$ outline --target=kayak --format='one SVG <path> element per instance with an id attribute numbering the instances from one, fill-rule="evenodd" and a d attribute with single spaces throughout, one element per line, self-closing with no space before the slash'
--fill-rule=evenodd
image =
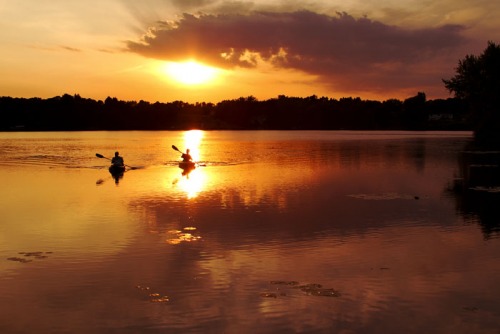
<path id="1" fill-rule="evenodd" d="M 118 165 L 112 164 L 109 168 L 109 172 L 114 175 L 116 175 L 123 174 L 125 171 L 125 166 L 123 165 Z"/>
<path id="2" fill-rule="evenodd" d="M 183 161 L 179 162 L 179 168 L 183 169 L 184 170 L 190 170 L 195 169 L 196 165 L 196 163 L 191 161 Z"/>

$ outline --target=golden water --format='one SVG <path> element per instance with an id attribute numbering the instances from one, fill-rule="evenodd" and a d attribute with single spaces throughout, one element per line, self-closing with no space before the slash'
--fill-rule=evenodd
<path id="1" fill-rule="evenodd" d="M 102 132 L 0 133 L 0 274 L 0 333 L 397 333 L 497 333 L 500 326 L 500 243 L 497 226 L 485 226 L 480 212 L 463 210 L 465 199 L 449 189 L 462 170 L 458 160 L 470 138 L 470 133 L 351 132 L 210 132 L 193 131 L 187 132 Z M 107 172 L 108 161 L 94 154 L 111 157 L 117 149 L 131 168 L 117 181 Z M 181 155 L 170 146 L 188 149 L 201 165 L 185 176 L 177 165 Z"/>

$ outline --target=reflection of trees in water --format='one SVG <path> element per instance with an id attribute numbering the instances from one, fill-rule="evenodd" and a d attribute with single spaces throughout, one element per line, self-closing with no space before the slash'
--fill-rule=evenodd
<path id="1" fill-rule="evenodd" d="M 456 180 L 451 189 L 455 197 L 458 211 L 462 214 L 466 221 L 476 221 L 480 224 L 485 237 L 488 238 L 494 233 L 500 235 L 500 149 L 480 147 L 469 145 L 459 158 L 459 178 Z"/>
<path id="2" fill-rule="evenodd" d="M 388 167 L 401 166 L 406 166 L 419 172 L 424 172 L 426 160 L 426 155 L 433 153 L 427 151 L 427 145 L 428 139 L 424 139 L 416 138 L 417 139 L 393 140 L 387 140 L 382 144 L 378 141 L 370 142 L 372 141 L 345 143 L 340 143 L 329 147 L 324 145 L 321 152 L 325 155 L 327 159 L 338 161 L 341 167 L 350 168 L 376 164 Z"/>
<path id="3" fill-rule="evenodd" d="M 461 193 L 462 197 L 459 201 L 459 210 L 464 216 L 466 220 L 473 221 L 477 221 L 480 225 L 484 235 L 488 239 L 493 233 L 498 234 L 500 233 L 500 209 L 498 204 L 500 203 L 500 193 L 498 193 L 483 191 L 470 190 Z"/>

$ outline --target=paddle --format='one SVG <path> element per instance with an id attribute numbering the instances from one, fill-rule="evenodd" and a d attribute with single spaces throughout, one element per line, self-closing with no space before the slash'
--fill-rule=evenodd
<path id="1" fill-rule="evenodd" d="M 102 158 L 112 161 L 111 159 L 104 156 L 98 153 L 96 153 L 96 157 L 101 158 Z M 133 167 L 126 164 L 123 165 L 131 169 L 136 169 L 139 167 Z"/>
<path id="2" fill-rule="evenodd" d="M 183 152 L 178 149 L 175 145 L 172 145 L 172 148 L 177 151 L 183 154 L 185 154 Z"/>

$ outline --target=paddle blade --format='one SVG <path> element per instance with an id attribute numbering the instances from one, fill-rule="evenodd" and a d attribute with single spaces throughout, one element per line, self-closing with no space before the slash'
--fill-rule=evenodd
<path id="1" fill-rule="evenodd" d="M 98 153 L 96 153 L 96 157 L 100 158 L 104 158 L 104 156 Z"/>
<path id="2" fill-rule="evenodd" d="M 172 148 L 177 151 L 183 153 L 174 145 L 172 145 Z"/>

